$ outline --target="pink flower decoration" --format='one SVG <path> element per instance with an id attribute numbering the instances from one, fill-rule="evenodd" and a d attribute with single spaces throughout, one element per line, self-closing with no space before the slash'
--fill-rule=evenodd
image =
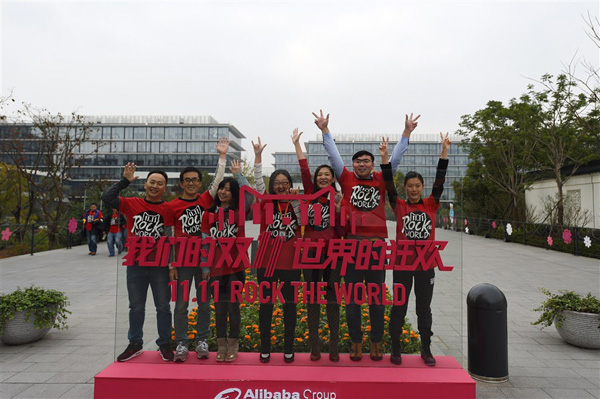
<path id="1" fill-rule="evenodd" d="M 547 242 L 549 246 L 552 246 L 553 244 L 553 240 L 551 236 L 548 236 L 547 238 Z"/>
<path id="2" fill-rule="evenodd" d="M 495 221 L 493 221 L 492 224 L 493 229 L 496 229 L 497 226 Z"/>
<path id="3" fill-rule="evenodd" d="M 6 229 L 1 232 L 2 238 L 1 236 L 1 240 L 6 241 L 8 241 L 12 233 L 8 227 Z"/>
<path id="4" fill-rule="evenodd" d="M 77 220 L 74 218 L 73 218 L 69 220 L 68 225 L 68 232 L 72 234 L 76 232 L 77 228 Z"/>
<path id="5" fill-rule="evenodd" d="M 465 226 L 469 223 L 468 222 L 466 218 L 465 218 L 464 222 Z"/>
<path id="6" fill-rule="evenodd" d="M 569 229 L 565 229 L 563 232 L 562 236 L 564 243 L 568 245 L 569 244 L 572 242 L 572 235 L 570 230 Z"/>

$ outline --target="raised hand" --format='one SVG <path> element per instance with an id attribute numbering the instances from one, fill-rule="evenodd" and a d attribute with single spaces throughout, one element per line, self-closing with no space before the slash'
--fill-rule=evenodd
<path id="1" fill-rule="evenodd" d="M 251 142 L 254 150 L 255 156 L 263 154 L 262 153 L 262 152 L 266 146 L 268 144 L 262 145 L 260 137 L 258 137 L 258 142 L 256 145 L 252 140 Z"/>
<path id="2" fill-rule="evenodd" d="M 329 133 L 328 125 L 329 119 L 329 113 L 325 118 L 322 110 L 320 110 L 320 115 L 318 115 L 313 112 L 312 115 L 316 118 L 314 122 L 317 126 L 322 132 L 324 134 Z"/>
<path id="3" fill-rule="evenodd" d="M 220 156 L 225 156 L 228 150 L 229 144 L 230 144 L 229 139 L 225 137 L 221 137 L 216 145 L 217 152 L 218 152 Z"/>
<path id="4" fill-rule="evenodd" d="M 295 128 L 293 131 L 291 138 L 294 145 L 299 145 L 300 143 L 300 136 L 304 133 L 302 132 L 298 132 L 298 128 Z"/>
<path id="5" fill-rule="evenodd" d="M 405 122 L 405 128 L 403 134 L 403 135 L 407 136 L 411 136 L 410 135 L 414 129 L 418 126 L 418 122 L 416 121 L 420 118 L 421 114 L 413 118 L 413 112 L 412 114 L 411 112 L 410 117 L 406 113 Z"/>
<path id="6" fill-rule="evenodd" d="M 300 192 L 299 188 L 290 188 L 289 191 L 290 194 L 293 195 L 298 195 Z"/>
<path id="7" fill-rule="evenodd" d="M 440 131 L 440 136 L 442 143 L 442 153 L 441 158 L 446 159 L 447 159 L 448 152 L 451 145 L 451 141 L 449 137 L 447 132 L 445 136 Z"/>
<path id="8" fill-rule="evenodd" d="M 136 165 L 133 163 L 127 163 L 125 166 L 123 175 L 130 183 L 138 179 L 138 176 L 135 176 L 134 174 L 136 170 Z"/>
<path id="9" fill-rule="evenodd" d="M 232 174 L 241 173 L 242 169 L 242 162 L 239 160 L 235 160 L 235 159 L 231 161 L 231 163 L 230 170 Z"/>
<path id="10" fill-rule="evenodd" d="M 389 152 L 389 138 L 386 139 L 386 138 L 382 136 L 382 141 L 379 145 L 379 149 L 381 157 L 387 156 Z"/>

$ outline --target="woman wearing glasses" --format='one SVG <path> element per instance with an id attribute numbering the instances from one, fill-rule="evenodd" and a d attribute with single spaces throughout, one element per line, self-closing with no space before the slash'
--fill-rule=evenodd
<path id="1" fill-rule="evenodd" d="M 294 345 L 296 322 L 296 306 L 292 282 L 299 282 L 301 278 L 301 269 L 292 269 L 292 261 L 295 250 L 294 244 L 298 237 L 300 230 L 296 214 L 299 210 L 299 201 L 279 200 L 261 200 L 261 215 L 260 234 L 269 233 L 271 242 L 281 242 L 281 248 L 274 268 L 268 266 L 273 249 L 277 244 L 267 245 L 263 260 L 258 269 L 258 277 L 259 283 L 268 282 L 270 288 L 275 284 L 282 284 L 281 293 L 285 302 L 283 306 L 284 338 L 284 362 L 289 363 L 294 362 Z M 259 307 L 259 328 L 261 339 L 261 346 L 260 361 L 264 363 L 269 362 L 272 341 L 271 334 L 273 310 L 273 289 L 263 290 L 263 298 L 268 296 L 272 299 L 267 303 L 261 303 Z M 285 170 L 276 170 L 270 176 L 268 193 L 278 195 L 289 195 L 293 193 L 292 188 L 293 183 L 290 174 Z M 266 145 L 262 145 L 260 137 L 257 144 L 252 143 L 255 155 L 254 169 L 256 190 L 262 194 L 266 191 L 262 173 L 262 152 Z M 272 222 L 266 218 L 266 213 L 271 211 L 272 205 Z"/>

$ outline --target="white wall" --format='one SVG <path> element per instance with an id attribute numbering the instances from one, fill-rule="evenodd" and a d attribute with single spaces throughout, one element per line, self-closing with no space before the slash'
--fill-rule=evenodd
<path id="1" fill-rule="evenodd" d="M 566 196 L 568 190 L 580 190 L 581 198 L 581 208 L 589 210 L 592 220 L 584 227 L 593 228 L 600 228 L 600 173 L 581 175 L 571 177 L 563 187 L 563 192 Z M 527 192 L 525 197 L 527 207 L 535 207 L 537 214 L 541 214 L 543 207 L 543 200 L 548 196 L 554 197 L 557 191 L 555 180 L 549 179 L 539 181 L 533 184 Z"/>

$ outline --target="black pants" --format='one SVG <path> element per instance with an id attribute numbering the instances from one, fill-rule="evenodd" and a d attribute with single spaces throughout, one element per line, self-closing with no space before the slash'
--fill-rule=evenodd
<path id="1" fill-rule="evenodd" d="M 327 320 L 330 332 L 330 353 L 338 353 L 339 331 L 339 312 L 340 306 L 337 301 L 334 284 L 340 282 L 340 272 L 338 267 L 333 270 L 329 267 L 323 270 L 309 269 L 303 269 L 304 280 L 308 284 L 313 283 L 313 290 L 316 292 L 317 283 L 322 281 L 327 283 L 326 292 L 326 298 L 327 302 L 326 309 Z M 315 303 L 307 302 L 309 337 L 311 348 L 314 352 L 320 352 L 320 347 L 319 328 L 321 312 L 321 305 L 316 302 L 316 293 L 315 295 Z"/>
<path id="2" fill-rule="evenodd" d="M 219 281 L 219 300 L 215 302 L 215 314 L 216 334 L 217 338 L 226 338 L 239 339 L 241 320 L 240 306 L 239 302 L 231 302 L 230 295 L 232 282 L 237 281 L 245 282 L 245 271 L 226 275 L 213 277 L 210 282 Z M 227 335 L 227 327 L 229 319 L 229 335 Z"/>
<path id="3" fill-rule="evenodd" d="M 265 277 L 265 269 L 258 269 L 258 278 L 259 284 L 264 281 L 274 284 L 281 282 L 283 284 L 281 292 L 285 302 L 282 307 L 283 309 L 284 331 L 284 353 L 293 353 L 293 349 L 297 317 L 296 313 L 297 309 L 294 296 L 294 287 L 290 284 L 295 281 L 298 282 L 301 280 L 301 270 L 275 270 L 273 276 L 269 277 Z M 259 305 L 259 328 L 261 339 L 261 353 L 270 353 L 271 349 L 271 331 L 272 317 L 274 305 L 272 301 Z M 263 292 L 263 296 L 270 296 L 272 300 L 272 291 L 271 286 Z"/>
<path id="4" fill-rule="evenodd" d="M 426 271 L 393 271 L 393 281 L 395 285 L 399 283 L 404 285 L 406 294 L 404 304 L 400 306 L 392 306 L 389 328 L 390 336 L 393 350 L 399 343 L 400 336 L 402 332 L 408 307 L 409 295 L 412 289 L 414 279 L 414 284 L 416 303 L 417 324 L 421 340 L 423 346 L 429 346 L 431 342 L 432 330 L 432 322 L 431 303 L 433 294 L 435 273 L 433 268 Z"/>
<path id="5" fill-rule="evenodd" d="M 377 284 L 381 287 L 385 280 L 385 270 L 356 270 L 355 264 L 349 264 L 344 279 L 346 285 L 359 283 L 373 283 Z M 352 295 L 349 302 L 346 306 L 346 315 L 349 332 L 350 337 L 353 343 L 361 343 L 363 340 L 363 333 L 361 329 L 362 323 L 361 317 L 362 313 L 360 305 L 354 302 Z M 369 315 L 371 328 L 370 335 L 371 341 L 375 343 L 381 342 L 384 330 L 385 305 L 381 304 L 372 303 L 369 307 Z M 379 263 L 371 255 L 370 265 Z"/>

